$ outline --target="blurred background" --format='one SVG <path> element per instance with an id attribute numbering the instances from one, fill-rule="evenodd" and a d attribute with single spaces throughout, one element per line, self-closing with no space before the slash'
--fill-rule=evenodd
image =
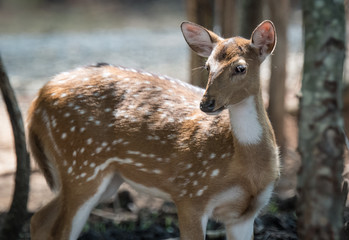
<path id="1" fill-rule="evenodd" d="M 238 35 L 249 38 L 254 28 L 264 19 L 272 19 L 276 25 L 278 36 L 278 45 L 273 56 L 263 63 L 261 74 L 265 102 L 276 131 L 278 142 L 281 146 L 284 165 L 283 177 L 278 186 L 278 194 L 284 198 L 294 195 L 296 183 L 296 174 L 299 164 L 299 158 L 296 152 L 297 144 L 297 126 L 296 115 L 298 108 L 298 94 L 300 90 L 303 61 L 302 36 L 302 15 L 300 7 L 300 0 L 264 0 L 260 1 L 244 0 L 97 0 L 0 0 L 0 52 L 18 99 L 23 114 L 25 119 L 27 109 L 39 88 L 53 76 L 58 73 L 98 62 L 103 62 L 140 69 L 177 78 L 203 87 L 207 78 L 202 68 L 204 60 L 194 56 L 183 38 L 179 27 L 182 21 L 189 20 L 202 25 L 225 37 Z M 12 196 L 15 167 L 15 159 L 12 132 L 4 103 L 0 98 L 0 212 L 5 212 L 9 208 Z M 36 166 L 32 164 L 31 186 L 29 204 L 29 211 L 35 211 L 49 201 L 52 196 Z M 135 204 L 157 207 L 160 203 L 141 195 Z"/>

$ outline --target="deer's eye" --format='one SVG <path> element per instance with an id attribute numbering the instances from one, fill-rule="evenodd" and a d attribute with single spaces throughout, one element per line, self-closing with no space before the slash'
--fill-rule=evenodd
<path id="1" fill-rule="evenodd" d="M 209 72 L 210 71 L 210 67 L 207 63 L 205 66 L 205 70 Z"/>
<path id="2" fill-rule="evenodd" d="M 239 65 L 235 67 L 235 74 L 244 74 L 246 71 L 246 65 Z"/>

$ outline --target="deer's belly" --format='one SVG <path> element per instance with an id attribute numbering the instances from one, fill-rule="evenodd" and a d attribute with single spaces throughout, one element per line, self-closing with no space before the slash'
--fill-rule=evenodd
<path id="1" fill-rule="evenodd" d="M 137 183 L 125 178 L 123 178 L 127 184 L 128 183 L 132 188 L 134 188 L 136 191 L 148 194 L 152 195 L 150 196 L 161 198 L 165 200 L 172 201 L 170 194 L 167 193 L 160 190 L 160 189 L 153 187 L 148 187 L 139 183 Z"/>

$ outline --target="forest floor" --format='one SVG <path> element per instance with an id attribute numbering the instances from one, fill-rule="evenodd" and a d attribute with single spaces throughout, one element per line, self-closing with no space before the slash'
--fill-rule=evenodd
<path id="1" fill-rule="evenodd" d="M 38 10 L 34 14 L 25 10 L 12 9 L 0 12 L 0 50 L 12 84 L 16 92 L 24 118 L 29 105 L 38 89 L 52 76 L 63 71 L 97 62 L 107 62 L 118 65 L 128 66 L 174 77 L 188 81 L 190 74 L 196 74 L 189 69 L 189 51 L 179 29 L 179 24 L 186 19 L 183 6 L 172 5 L 167 2 L 136 10 L 121 6 L 117 7 L 87 5 L 68 9 Z M 120 190 L 121 196 L 126 196 L 127 204 L 123 203 L 125 197 L 121 197 L 119 202 L 123 207 L 114 207 L 113 203 L 101 205 L 93 211 L 80 239 L 166 239 L 175 238 L 179 236 L 175 207 L 171 204 L 135 191 L 125 184 Z M 300 160 L 296 151 L 298 127 L 295 114 L 298 103 L 297 94 L 300 89 L 300 83 L 302 56 L 298 42 L 293 45 L 289 54 L 286 103 L 288 112 L 285 118 L 285 132 L 287 147 L 283 159 L 282 176 L 276 188 L 275 197 L 255 223 L 255 239 L 296 239 L 296 219 L 294 211 L 296 181 Z M 12 195 L 15 166 L 15 158 L 12 133 L 5 106 L 1 98 L 0 103 L 0 212 L 6 212 L 10 205 Z M 53 196 L 33 161 L 30 185 L 29 211 L 34 212 L 48 202 Z M 208 239 L 222 239 L 223 227 L 215 222 L 209 222 Z M 269 62 L 265 62 L 262 68 L 263 94 L 268 100 L 268 80 L 270 73 Z M 297 42 L 300 38 L 294 35 L 301 32 L 297 20 L 290 30 L 291 40 Z M 29 239 L 27 224 L 22 235 L 22 239 Z M 18 10 L 22 14 L 13 14 Z"/>

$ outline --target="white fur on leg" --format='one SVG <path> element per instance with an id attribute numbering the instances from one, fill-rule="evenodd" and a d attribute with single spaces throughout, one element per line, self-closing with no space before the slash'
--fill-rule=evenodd
<path id="1" fill-rule="evenodd" d="M 91 211 L 98 203 L 101 197 L 106 190 L 113 176 L 114 175 L 108 175 L 108 176 L 104 178 L 96 193 L 83 204 L 76 213 L 74 217 L 72 222 L 71 231 L 69 239 L 72 240 L 76 240 L 78 237 Z"/>
<path id="2" fill-rule="evenodd" d="M 227 226 L 227 228 L 226 230 L 228 234 L 227 233 L 228 240 L 248 240 L 252 239 L 254 226 L 254 221 L 255 217 L 254 216 L 244 221 L 238 223 L 231 226 Z"/>

